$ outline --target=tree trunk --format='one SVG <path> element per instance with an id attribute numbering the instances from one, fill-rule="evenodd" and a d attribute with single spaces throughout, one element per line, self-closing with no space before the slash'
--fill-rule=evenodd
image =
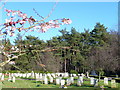
<path id="1" fill-rule="evenodd" d="M 65 65 L 64 70 L 66 73 L 66 58 L 64 63 Z"/>
<path id="2" fill-rule="evenodd" d="M 100 82 L 100 78 L 101 76 L 99 71 L 99 73 L 99 80 Z"/>

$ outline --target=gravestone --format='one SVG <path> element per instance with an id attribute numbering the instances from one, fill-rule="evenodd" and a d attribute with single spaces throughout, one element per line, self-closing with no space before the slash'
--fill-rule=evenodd
<path id="1" fill-rule="evenodd" d="M 12 80 L 12 82 L 15 83 L 15 77 L 13 75 Z"/>
<path id="2" fill-rule="evenodd" d="M 12 79 L 12 77 L 10 73 L 9 74 L 8 81 L 11 81 Z"/>
<path id="3" fill-rule="evenodd" d="M 94 85 L 94 77 L 91 77 L 90 80 L 90 84 L 93 85 Z"/>
<path id="4" fill-rule="evenodd" d="M 30 73 L 27 73 L 26 76 L 28 79 L 30 75 Z"/>
<path id="5" fill-rule="evenodd" d="M 58 78 L 56 78 L 56 85 L 59 85 L 60 83 L 60 79 Z"/>
<path id="6" fill-rule="evenodd" d="M 72 85 L 74 82 L 74 77 L 70 77 L 71 83 Z"/>
<path id="7" fill-rule="evenodd" d="M 41 80 L 39 78 L 39 74 L 36 74 L 35 77 L 36 77 L 36 81 L 37 81 Z"/>
<path id="8" fill-rule="evenodd" d="M 39 75 L 39 80 L 42 81 L 43 81 L 43 77 L 41 72 Z"/>
<path id="9" fill-rule="evenodd" d="M 48 75 L 46 76 L 51 77 L 51 74 L 49 73 L 46 74 Z"/>
<path id="10" fill-rule="evenodd" d="M 79 78 L 77 81 L 77 86 L 81 86 L 81 82 Z"/>
<path id="11" fill-rule="evenodd" d="M 85 74 L 81 73 L 81 76 L 84 77 L 85 77 Z"/>
<path id="12" fill-rule="evenodd" d="M 62 87 L 63 84 L 64 86 L 65 84 L 65 80 L 62 79 L 60 82 Z"/>
<path id="13" fill-rule="evenodd" d="M 24 73 L 22 77 L 25 78 L 26 77 L 26 73 L 25 75 Z"/>
<path id="14" fill-rule="evenodd" d="M 83 82 L 83 77 L 81 76 L 80 75 L 79 79 L 82 84 Z"/>
<path id="15" fill-rule="evenodd" d="M 86 75 L 87 76 L 85 77 L 90 78 L 89 76 L 89 72 L 87 70 Z"/>
<path id="16" fill-rule="evenodd" d="M 69 77 L 66 81 L 68 86 L 71 85 L 71 81 Z"/>
<path id="17" fill-rule="evenodd" d="M 0 79 L 2 75 L 2 74 L 1 72 L 0 75 Z"/>
<path id="18" fill-rule="evenodd" d="M 44 79 L 44 84 L 48 84 L 48 80 L 46 76 Z"/>
<path id="19" fill-rule="evenodd" d="M 34 78 L 34 75 L 35 77 L 33 70 L 31 73 L 31 77 Z"/>
<path id="20" fill-rule="evenodd" d="M 76 77 L 78 75 L 74 74 L 73 73 L 73 77 Z"/>
<path id="21" fill-rule="evenodd" d="M 1 80 L 4 80 L 4 73 L 1 77 Z"/>
<path id="22" fill-rule="evenodd" d="M 50 79 L 50 83 L 53 83 L 53 77 L 48 78 Z"/>
<path id="23" fill-rule="evenodd" d="M 108 85 L 108 78 L 106 76 L 104 79 L 104 85 Z"/>
<path id="24" fill-rule="evenodd" d="M 117 88 L 116 83 L 116 81 L 115 80 L 111 80 L 111 88 Z"/>

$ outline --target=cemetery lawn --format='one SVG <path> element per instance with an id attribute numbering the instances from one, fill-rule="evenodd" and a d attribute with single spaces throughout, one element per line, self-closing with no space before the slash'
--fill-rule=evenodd
<path id="1" fill-rule="evenodd" d="M 41 83 L 43 82 L 33 80 L 29 80 L 18 78 L 17 79 L 15 82 L 15 83 L 5 80 L 2 82 L 2 88 L 58 88 L 61 86 L 59 85 L 54 84 L 50 84 L 46 85 Z M 71 85 L 72 86 L 66 86 L 69 88 L 95 88 L 94 86 L 90 85 L 90 81 L 89 81 L 86 79 L 83 84 L 82 86 L 76 86 L 76 84 Z M 103 80 L 102 80 L 98 83 L 98 87 L 97 85 L 96 88 L 101 88 L 99 87 L 103 85 Z M 108 86 L 104 86 L 104 88 L 110 88 L 111 85 L 109 81 L 109 85 Z M 120 83 L 117 83 L 117 88 L 119 86 L 120 89 Z M 76 81 L 74 82 L 76 83 Z"/>

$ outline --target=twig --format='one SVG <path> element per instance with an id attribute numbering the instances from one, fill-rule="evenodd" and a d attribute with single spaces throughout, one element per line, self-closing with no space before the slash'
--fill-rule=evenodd
<path id="1" fill-rule="evenodd" d="M 31 29 L 32 28 L 36 25 L 50 17 L 50 16 L 53 12 L 58 3 L 59 2 L 56 2 L 52 9 L 48 15 L 49 16 L 47 16 L 41 20 L 31 26 L 27 28 L 23 28 L 26 29 Z"/>
<path id="2" fill-rule="evenodd" d="M 7 61 L 0 63 L 0 67 L 2 67 L 6 64 L 10 62 L 11 60 L 16 58 L 16 57 L 10 58 L 5 54 L 4 55 L 9 59 Z M 17 57 L 18 57 L 27 53 L 22 53 L 24 54 L 19 54 Z"/>
<path id="3" fill-rule="evenodd" d="M 1 5 L 0 9 L 2 9 L 5 5 L 8 0 L 7 0 Z M 2 0 L 0 0 L 1 3 Z"/>
<path id="4" fill-rule="evenodd" d="M 38 13 L 33 7 L 33 10 L 37 15 L 43 19 L 45 18 L 39 14 Z"/>

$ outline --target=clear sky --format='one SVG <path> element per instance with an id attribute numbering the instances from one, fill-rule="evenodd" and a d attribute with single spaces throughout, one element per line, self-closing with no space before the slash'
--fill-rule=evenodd
<path id="1" fill-rule="evenodd" d="M 62 35 L 57 31 L 66 28 L 67 28 L 67 31 L 70 31 L 71 27 L 75 27 L 79 32 L 84 32 L 84 28 L 92 30 L 97 22 L 99 22 L 107 27 L 108 27 L 108 32 L 111 28 L 113 30 L 117 30 L 118 20 L 118 3 L 116 2 L 59 2 L 57 5 L 57 6 L 50 17 L 45 21 L 48 21 L 54 19 L 66 18 L 70 18 L 72 20 L 72 24 L 71 25 L 67 25 L 61 26 L 61 28 L 54 29 L 50 30 L 45 33 L 28 33 L 25 35 L 36 35 L 34 36 L 38 37 L 43 40 L 48 40 L 54 36 Z M 39 14 L 43 16 L 47 16 L 49 12 L 50 12 L 52 8 L 55 3 L 56 2 L 7 2 L 4 8 L 15 10 L 22 10 L 20 11 L 24 12 L 30 16 L 32 15 L 33 16 L 38 19 L 41 19 L 34 13 L 33 8 L 35 8 Z M 3 21 L 6 17 L 5 16 L 5 12 L 3 11 L 2 10 Z M 10 39 L 12 40 L 10 41 L 14 41 L 15 37 Z"/>

